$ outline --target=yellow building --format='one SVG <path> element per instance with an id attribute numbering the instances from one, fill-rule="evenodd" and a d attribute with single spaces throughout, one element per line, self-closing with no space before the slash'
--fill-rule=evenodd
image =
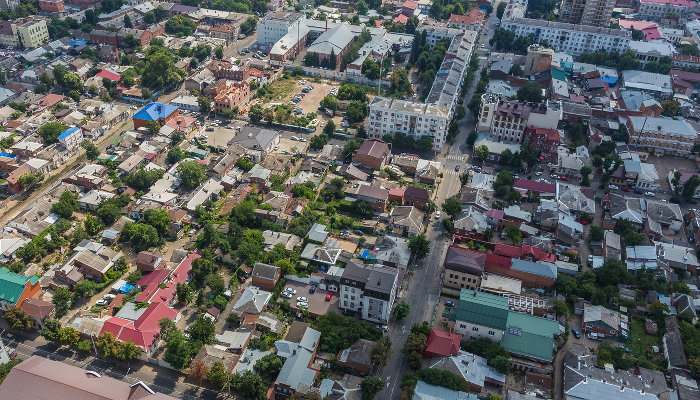
<path id="1" fill-rule="evenodd" d="M 46 22 L 45 20 L 38 20 L 26 19 L 28 20 L 10 21 L 0 21 L 0 44 L 6 46 L 16 46 L 26 48 L 37 48 L 49 42 L 49 35 Z"/>
<path id="2" fill-rule="evenodd" d="M 467 289 L 478 290 L 484 269 L 486 254 L 477 252 L 453 245 L 448 248 L 444 263 L 444 268 L 443 287 L 442 292 L 449 295 L 459 296 L 461 289 Z"/>

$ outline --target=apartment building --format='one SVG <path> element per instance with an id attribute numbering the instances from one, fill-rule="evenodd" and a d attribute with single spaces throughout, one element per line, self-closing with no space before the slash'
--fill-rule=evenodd
<path id="1" fill-rule="evenodd" d="M 222 112 L 227 109 L 231 110 L 244 104 L 248 99 L 250 95 L 250 85 L 246 82 L 240 82 L 224 81 L 223 85 L 217 90 L 217 94 L 214 98 L 214 110 L 217 112 Z"/>
<path id="2" fill-rule="evenodd" d="M 528 47 L 525 63 L 524 72 L 526 76 L 539 72 L 551 69 L 552 59 L 554 54 L 554 50 L 549 48 L 544 47 L 538 44 L 534 44 Z"/>
<path id="3" fill-rule="evenodd" d="M 514 18 L 508 19 L 504 18 L 503 28 L 513 31 L 517 37 L 533 35 L 540 41 L 546 41 L 557 51 L 564 52 L 578 58 L 582 53 L 592 53 L 601 49 L 611 52 L 623 53 L 628 49 L 631 38 L 631 32 L 622 30 L 552 21 L 539 20 L 527 18 Z"/>
<path id="4" fill-rule="evenodd" d="M 49 39 L 48 29 L 45 20 L 37 20 L 28 19 L 14 22 L 10 21 L 0 21 L 0 45 L 9 46 L 16 46 L 24 48 L 33 48 L 41 46 L 47 43 Z"/>
<path id="5" fill-rule="evenodd" d="M 453 245 L 448 248 L 444 263 L 443 292 L 454 296 L 459 296 L 461 289 L 467 289 L 478 290 L 485 266 L 486 254 L 469 250 L 458 246 Z"/>
<path id="6" fill-rule="evenodd" d="M 271 47 L 277 42 L 290 32 L 295 31 L 299 28 L 304 19 L 304 14 L 293 12 L 282 11 L 270 13 L 258 21 L 257 26 L 257 41 L 258 45 L 266 47 Z"/>
<path id="7" fill-rule="evenodd" d="M 529 127 L 524 130 L 523 142 L 529 145 L 539 159 L 548 163 L 557 164 L 558 160 L 558 148 L 561 143 L 561 136 L 558 129 L 546 129 L 531 127 Z"/>
<path id="8" fill-rule="evenodd" d="M 386 134 L 392 135 L 398 132 L 418 138 L 425 135 L 433 137 L 435 150 L 441 150 L 445 142 L 445 137 L 449 121 L 449 115 L 445 109 L 432 104 L 375 96 L 370 103 L 370 119 L 368 131 L 368 137 L 380 140 Z"/>
<path id="9" fill-rule="evenodd" d="M 370 265 L 362 264 L 355 260 L 351 260 L 344 269 L 340 283 L 340 307 L 352 311 L 359 312 L 363 319 L 379 323 L 387 323 L 392 311 L 399 282 L 398 269 L 378 264 Z"/>
<path id="10" fill-rule="evenodd" d="M 535 104 L 504 99 L 497 95 L 487 93 L 482 96 L 482 104 L 477 125 L 477 131 L 489 131 L 493 140 L 516 143 L 522 143 L 525 129 L 529 127 L 548 129 L 556 129 L 559 122 L 562 118 L 562 108 L 559 102 L 551 102 Z"/>
<path id="11" fill-rule="evenodd" d="M 629 143 L 639 148 L 646 148 L 649 152 L 653 151 L 657 155 L 666 155 L 686 157 L 693 157 L 693 149 L 698 137 L 696 130 L 685 119 L 678 117 L 674 118 L 662 117 L 629 116 L 627 120 L 626 124 L 629 135 Z"/>
<path id="12" fill-rule="evenodd" d="M 369 137 L 379 139 L 387 134 L 392 135 L 397 132 L 412 136 L 417 140 L 423 136 L 429 136 L 433 138 L 433 150 L 440 151 L 444 145 L 448 127 L 458 103 L 460 90 L 477 35 L 475 31 L 462 31 L 458 29 L 436 27 L 418 28 L 426 32 L 426 40 L 432 46 L 442 38 L 451 37 L 451 42 L 425 102 L 399 100 L 377 96 L 371 100 L 369 115 L 370 119 L 368 133 Z"/>
<path id="13" fill-rule="evenodd" d="M 565 23 L 586 25 L 598 27 L 607 27 L 615 4 L 615 0 L 562 0 L 560 8 L 560 21 Z"/>
<path id="14" fill-rule="evenodd" d="M 663 18 L 669 13 L 675 13 L 679 16 L 686 16 L 690 8 L 696 5 L 696 3 L 688 0 L 639 0 L 637 7 L 637 15 L 640 20 L 658 20 Z"/>
<path id="15" fill-rule="evenodd" d="M 41 11 L 52 13 L 61 13 L 65 11 L 64 3 L 63 0 L 39 0 L 39 7 Z"/>

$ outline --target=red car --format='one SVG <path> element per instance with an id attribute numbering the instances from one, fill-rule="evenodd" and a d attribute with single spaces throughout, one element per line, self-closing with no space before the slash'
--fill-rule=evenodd
<path id="1" fill-rule="evenodd" d="M 567 176 L 561 176 L 560 179 L 564 181 L 568 181 L 569 180 Z"/>
<path id="2" fill-rule="evenodd" d="M 332 292 L 328 291 L 325 298 L 325 301 L 330 301 L 332 296 Z"/>
<path id="3" fill-rule="evenodd" d="M 622 187 L 621 190 L 627 192 L 631 192 L 631 189 L 628 187 Z"/>

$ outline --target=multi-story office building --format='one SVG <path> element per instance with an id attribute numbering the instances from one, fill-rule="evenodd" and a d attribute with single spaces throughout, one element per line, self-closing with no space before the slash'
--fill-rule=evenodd
<path id="1" fill-rule="evenodd" d="M 340 307 L 351 311 L 360 312 L 363 319 L 380 323 L 386 323 L 389 319 L 393 307 L 398 286 L 399 273 L 397 269 L 378 264 L 370 265 L 361 264 L 355 260 L 351 260 L 344 269 L 340 283 Z"/>
<path id="2" fill-rule="evenodd" d="M 555 102 L 539 103 L 529 103 L 503 99 L 497 95 L 487 93 L 482 96 L 482 103 L 477 126 L 477 131 L 489 131 L 493 140 L 517 143 L 523 142 L 523 133 L 527 127 L 531 127 L 547 129 L 555 129 L 562 118 L 562 108 L 560 103 Z"/>
<path id="3" fill-rule="evenodd" d="M 687 157 L 693 157 L 693 148 L 698 139 L 698 135 L 695 129 L 684 119 L 679 117 L 673 118 L 659 117 L 629 116 L 626 123 L 629 136 L 629 143 L 639 148 L 645 148 L 653 152 L 658 155 L 667 155 Z"/>
<path id="4" fill-rule="evenodd" d="M 455 29 L 430 27 L 424 28 L 427 32 L 427 41 L 432 45 L 450 34 L 454 34 L 450 45 L 425 102 L 399 100 L 377 96 L 370 103 L 370 119 L 368 131 L 369 137 L 379 139 L 387 134 L 392 135 L 398 132 L 412 136 L 417 140 L 423 136 L 430 136 L 433 140 L 433 149 L 437 151 L 441 150 L 444 144 L 449 123 L 456 109 L 460 94 L 460 90 L 469 62 L 477 35 L 475 31 L 462 31 Z"/>
<path id="5" fill-rule="evenodd" d="M 697 5 L 695 2 L 687 0 L 640 0 L 638 3 L 637 17 L 641 20 L 658 20 L 664 17 L 669 13 L 674 13 L 679 16 L 686 16 L 690 8 Z"/>
<path id="6" fill-rule="evenodd" d="M 9 46 L 16 46 L 24 48 L 32 48 L 41 46 L 48 42 L 49 36 L 47 26 L 45 20 L 41 20 L 25 19 L 27 20 L 9 21 L 0 21 L 0 45 Z"/>
<path id="7" fill-rule="evenodd" d="M 286 35 L 292 31 L 296 31 L 304 19 L 304 14 L 293 12 L 282 11 L 270 13 L 258 21 L 257 26 L 257 43 L 262 46 L 268 47 L 272 46 Z"/>
<path id="8" fill-rule="evenodd" d="M 560 8 L 560 21 L 566 23 L 587 25 L 599 27 L 607 27 L 612 14 L 613 8 L 615 4 L 615 0 L 562 0 Z"/>
<path id="9" fill-rule="evenodd" d="M 628 49 L 631 38 L 631 32 L 603 27 L 596 27 L 584 25 L 578 25 L 560 22 L 522 18 L 504 19 L 502 27 L 514 32 L 516 37 L 534 35 L 539 41 L 546 41 L 557 51 L 563 52 L 577 57 L 584 53 L 592 53 L 601 49 L 611 52 L 623 53 Z"/>

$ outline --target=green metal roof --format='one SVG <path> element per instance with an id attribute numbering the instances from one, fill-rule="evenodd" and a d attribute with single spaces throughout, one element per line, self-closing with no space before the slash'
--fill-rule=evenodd
<path id="1" fill-rule="evenodd" d="M 24 291 L 26 286 L 26 282 L 30 282 L 34 284 L 40 279 L 35 276 L 28 277 L 10 272 L 7 268 L 3 267 L 0 270 L 0 301 L 4 301 L 15 306 Z"/>
<path id="2" fill-rule="evenodd" d="M 505 297 L 488 294 L 472 290 L 462 289 L 460 294 L 460 298 L 455 317 L 456 320 L 463 321 L 473 324 L 497 329 L 501 330 L 505 330 L 508 316 L 508 301 Z"/>
<path id="3" fill-rule="evenodd" d="M 566 76 L 565 72 L 559 69 L 555 68 L 551 68 L 551 75 L 553 79 L 555 79 L 566 82 Z"/>
<path id="4" fill-rule="evenodd" d="M 553 336 L 559 333 L 559 323 L 556 321 L 516 312 L 510 310 L 507 320 L 507 328 L 501 342 L 502 346 L 509 352 L 521 355 L 525 357 L 546 361 L 551 361 L 553 349 Z"/>

